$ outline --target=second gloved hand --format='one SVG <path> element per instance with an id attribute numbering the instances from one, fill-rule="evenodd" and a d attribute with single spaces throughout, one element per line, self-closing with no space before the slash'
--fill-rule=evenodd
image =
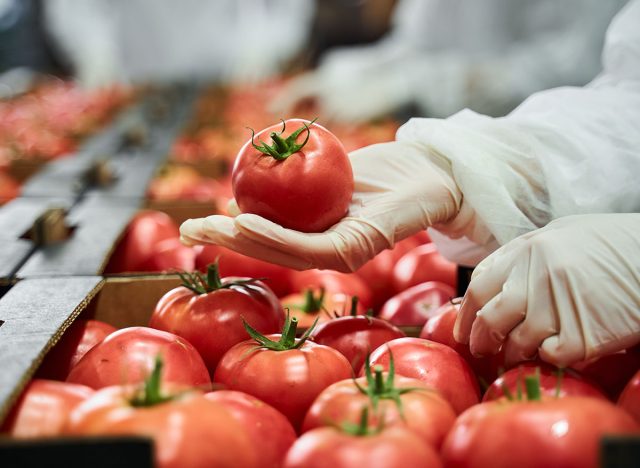
<path id="1" fill-rule="evenodd" d="M 424 146 L 400 142 L 392 142 L 369 146 L 353 152 L 349 155 L 354 174 L 355 190 L 347 216 L 323 233 L 304 233 L 287 229 L 259 216 L 251 214 L 238 214 L 235 218 L 217 215 L 186 221 L 181 227 L 182 241 L 189 245 L 213 243 L 256 258 L 300 270 L 314 268 L 334 269 L 340 271 L 354 271 L 384 249 L 391 248 L 396 242 L 431 226 L 446 222 L 453 218 L 459 210 L 462 196 L 454 180 L 447 160 L 431 152 Z"/>
<path id="2" fill-rule="evenodd" d="M 558 366 L 567 366 L 579 361 L 601 356 L 628 348 L 640 342 L 640 214 L 595 214 L 558 218 L 543 228 L 519 237 L 499 249 L 479 264 L 474 273 L 463 302 L 454 332 L 457 340 L 469 344 L 472 352 L 479 355 L 494 354 L 503 347 L 507 366 L 536 356 Z"/>

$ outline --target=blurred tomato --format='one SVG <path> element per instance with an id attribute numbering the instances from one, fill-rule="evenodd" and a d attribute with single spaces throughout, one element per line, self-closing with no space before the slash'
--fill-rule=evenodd
<path id="1" fill-rule="evenodd" d="M 624 388 L 618 400 L 618 405 L 634 417 L 636 421 L 640 424 L 640 369 L 631 379 Z"/>
<path id="2" fill-rule="evenodd" d="M 303 271 L 292 271 L 291 277 L 292 291 L 301 291 L 307 288 L 314 288 L 318 289 L 323 288 L 328 293 L 342 293 L 348 296 L 350 301 L 352 296 L 356 296 L 363 308 L 368 309 L 372 303 L 372 294 L 370 289 L 364 281 L 355 274 L 348 274 L 330 270 L 320 270 L 315 269 Z"/>
<path id="3" fill-rule="evenodd" d="M 413 286 L 397 294 L 388 300 L 383 306 L 379 314 L 379 317 L 399 326 L 409 326 L 422 327 L 431 318 L 438 314 L 441 306 L 451 300 L 456 295 L 456 291 L 449 285 L 435 281 L 431 281 Z"/>
<path id="4" fill-rule="evenodd" d="M 434 243 L 419 246 L 406 253 L 396 264 L 393 270 L 393 283 L 396 291 L 400 292 L 405 290 L 414 285 L 426 282 L 433 281 L 444 283 L 456 289 L 457 284 L 457 265 L 444 258 L 438 251 Z"/>

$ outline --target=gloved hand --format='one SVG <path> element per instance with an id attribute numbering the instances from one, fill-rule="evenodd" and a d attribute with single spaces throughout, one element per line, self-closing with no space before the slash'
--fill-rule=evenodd
<path id="1" fill-rule="evenodd" d="M 496 251 L 477 266 L 464 299 L 454 331 L 457 341 L 470 344 L 472 353 L 480 355 L 494 354 L 504 347 L 506 364 L 510 365 L 536 356 L 558 366 L 568 366 L 575 362 L 600 356 L 628 348 L 640 342 L 640 214 L 595 214 L 572 216 L 556 219 L 543 228 L 518 237 Z"/>
<path id="2" fill-rule="evenodd" d="M 182 241 L 188 245 L 212 243 L 221 245 L 250 256 L 296 269 L 322 268 L 343 271 L 354 271 L 384 249 L 393 247 L 396 242 L 430 226 L 446 222 L 456 215 L 460 207 L 462 195 L 452 177 L 448 161 L 421 145 L 401 142 L 392 142 L 369 146 L 353 152 L 349 155 L 355 179 L 355 190 L 347 216 L 325 232 L 308 234 L 290 230 L 254 214 L 239 214 L 234 218 L 216 215 L 201 219 L 186 220 L 180 228 Z"/>

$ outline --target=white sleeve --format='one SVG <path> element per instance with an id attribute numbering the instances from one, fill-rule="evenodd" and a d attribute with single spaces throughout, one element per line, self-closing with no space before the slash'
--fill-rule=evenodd
<path id="1" fill-rule="evenodd" d="M 463 203 L 459 215 L 445 226 L 437 226 L 438 230 L 452 239 L 460 239 L 456 245 L 436 235 L 436 241 L 448 258 L 471 266 L 500 246 L 524 233 L 543 226 L 553 219 L 571 214 L 640 211 L 640 184 L 636 181 L 640 170 L 640 27 L 640 0 L 634 0 L 625 7 L 613 21 L 608 31 L 603 58 L 604 73 L 585 88 L 559 88 L 534 94 L 506 118 L 491 118 L 465 110 L 445 120 L 431 119 L 412 119 L 398 131 L 397 140 L 418 142 L 428 150 L 441 154 L 451 162 L 453 174 L 463 194 Z"/>

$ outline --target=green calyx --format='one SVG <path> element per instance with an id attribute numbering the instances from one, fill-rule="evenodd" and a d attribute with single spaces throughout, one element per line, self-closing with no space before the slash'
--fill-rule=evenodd
<path id="1" fill-rule="evenodd" d="M 354 383 L 361 393 L 368 396 L 374 411 L 377 411 L 379 401 L 385 399 L 394 401 L 402 418 L 404 418 L 401 396 L 407 393 L 422 390 L 416 387 L 402 388 L 396 388 L 394 383 L 395 375 L 395 367 L 393 355 L 390 352 L 389 369 L 386 380 L 383 375 L 383 370 L 381 366 L 375 366 L 372 373 L 370 362 L 370 357 L 368 354 L 365 361 L 365 375 L 367 383 L 366 387 L 361 386 L 354 378 Z"/>
<path id="2" fill-rule="evenodd" d="M 252 133 L 251 142 L 252 146 L 258 151 L 266 155 L 270 156 L 279 161 L 284 160 L 291 155 L 299 151 L 305 146 L 309 139 L 310 135 L 310 126 L 318 119 L 313 119 L 308 126 L 306 122 L 305 124 L 286 138 L 282 136 L 286 128 L 286 122 L 282 120 L 283 126 L 281 132 L 271 132 L 270 136 L 273 142 L 273 145 L 267 145 L 264 141 L 260 141 L 261 145 L 256 145 L 254 141 L 255 133 L 254 129 L 248 128 Z M 298 137 L 305 129 L 307 133 L 305 140 L 301 143 L 295 143 Z"/>
<path id="3" fill-rule="evenodd" d="M 135 407 L 151 407 L 171 400 L 175 397 L 171 396 L 163 395 L 161 391 L 161 376 L 163 364 L 161 355 L 158 354 L 155 359 L 153 370 L 141 386 L 130 400 L 131 405 Z"/>
<path id="4" fill-rule="evenodd" d="M 298 321 L 295 317 L 291 318 L 288 311 L 285 320 L 280 339 L 276 341 L 270 339 L 259 332 L 252 327 L 243 319 L 243 324 L 246 331 L 256 342 L 260 344 L 260 348 L 276 351 L 283 351 L 301 348 L 307 340 L 318 322 L 317 318 L 310 328 L 298 339 L 296 339 L 297 326 Z"/>
<path id="5" fill-rule="evenodd" d="M 296 304 L 285 304 L 285 307 L 296 309 L 308 314 L 314 314 L 319 312 L 323 310 L 324 308 L 325 289 L 323 287 L 319 290 L 317 296 L 312 288 L 304 289 L 304 302 Z"/>
<path id="6" fill-rule="evenodd" d="M 339 429 L 343 432 L 356 437 L 375 435 L 381 432 L 384 426 L 384 418 L 380 418 L 377 426 L 373 428 L 369 428 L 369 407 L 364 406 L 358 423 L 356 424 L 346 421 L 339 425 Z"/>
<path id="7" fill-rule="evenodd" d="M 220 278 L 218 261 L 208 266 L 206 275 L 198 271 L 189 273 L 187 272 L 179 272 L 178 274 L 182 281 L 182 285 L 197 294 L 205 294 L 222 289 L 229 289 L 235 286 L 248 286 L 265 278 L 260 278 L 241 280 L 228 281 L 223 283 Z"/>
<path id="8" fill-rule="evenodd" d="M 526 395 L 526 401 L 541 401 L 542 395 L 540 380 L 540 367 L 536 367 L 534 374 L 530 375 L 524 377 L 524 388 L 525 392 L 523 396 L 521 381 L 523 380 L 519 376 L 516 382 L 516 395 L 514 396 L 504 381 L 502 382 L 501 389 L 505 397 L 510 401 L 523 401 Z M 558 379 L 556 385 L 555 394 L 556 398 L 560 395 L 562 376 L 562 370 L 558 370 Z"/>

